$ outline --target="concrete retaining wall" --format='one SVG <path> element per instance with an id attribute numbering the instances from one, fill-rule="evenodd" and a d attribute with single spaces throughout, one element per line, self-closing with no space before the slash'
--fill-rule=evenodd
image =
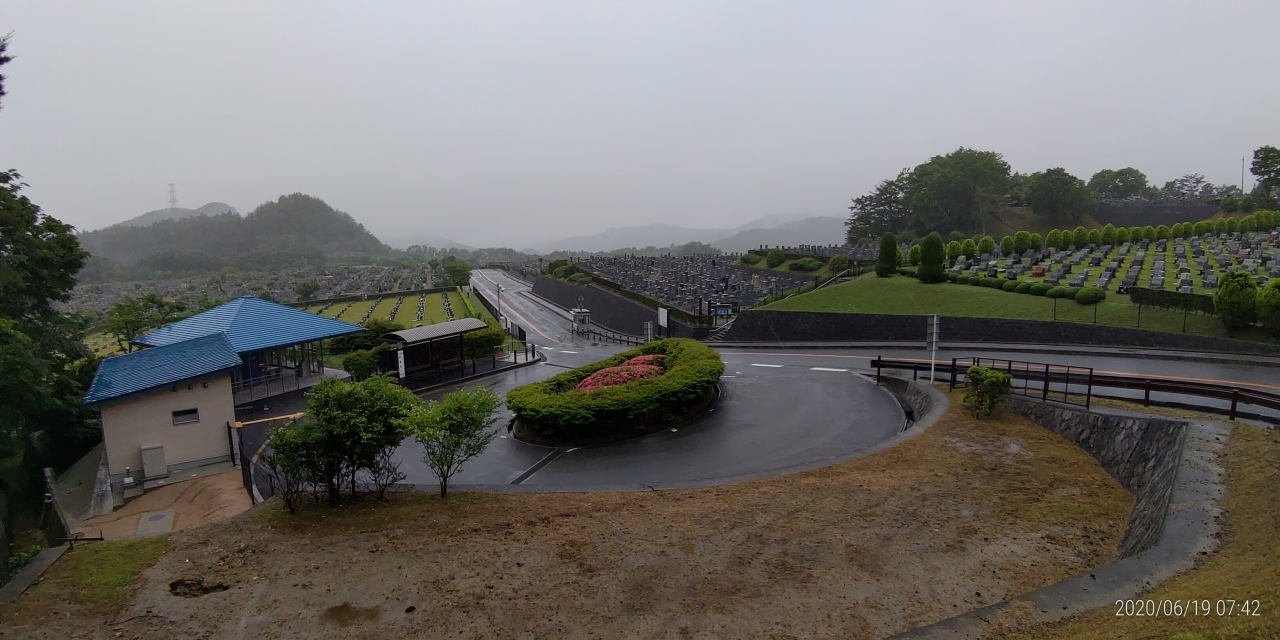
<path id="1" fill-rule="evenodd" d="M 1003 344 L 1042 344 L 1152 348 L 1191 351 L 1206 351 L 1255 355 L 1261 354 L 1280 355 L 1280 345 L 1195 335 L 1070 322 L 946 316 L 942 320 L 943 342 L 985 342 Z M 753 309 L 741 312 L 723 339 L 729 342 L 820 342 L 899 341 L 924 342 L 927 316 L 762 310 Z"/>
<path id="2" fill-rule="evenodd" d="M 1136 496 L 1136 502 L 1118 552 L 1117 558 L 1125 558 L 1154 547 L 1159 541 L 1174 488 L 1186 430 L 1186 423 L 1156 418 L 1097 413 L 1053 403 L 1047 403 L 1012 395 L 1005 403 L 1008 409 L 1041 425 L 1069 440 L 1092 455 L 1119 484 Z"/>
<path id="3" fill-rule="evenodd" d="M 581 295 L 585 307 L 591 311 L 591 318 L 593 322 L 609 329 L 634 336 L 644 335 L 644 322 L 657 323 L 657 311 L 637 302 L 598 287 L 572 284 L 565 281 L 547 277 L 538 277 L 532 288 L 533 293 L 544 298 L 566 310 L 580 306 L 577 300 Z M 671 337 L 679 337 L 701 339 L 709 334 L 711 328 L 691 326 L 669 317 L 668 328 Z"/>

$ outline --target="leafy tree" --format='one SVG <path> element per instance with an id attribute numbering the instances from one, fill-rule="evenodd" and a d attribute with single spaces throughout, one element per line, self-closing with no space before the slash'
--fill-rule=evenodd
<path id="1" fill-rule="evenodd" d="M 1103 170 L 1094 174 L 1087 186 L 1099 199 L 1108 200 L 1121 200 L 1136 197 L 1146 196 L 1150 190 L 1147 178 L 1142 172 L 1130 167 L 1117 170 Z"/>
<path id="2" fill-rule="evenodd" d="M 882 237 L 880 243 L 878 256 L 875 265 L 875 272 L 878 277 L 888 277 L 896 273 L 898 261 L 899 249 L 897 245 L 897 239 L 893 233 L 885 233 Z"/>
<path id="3" fill-rule="evenodd" d="M 776 248 L 769 251 L 766 256 L 766 265 L 770 268 L 775 268 L 781 265 L 785 261 L 786 257 L 785 253 L 781 250 Z"/>
<path id="4" fill-rule="evenodd" d="M 1150 225 L 1148 225 L 1143 227 L 1143 235 L 1144 239 L 1153 241 L 1157 239 L 1156 234 L 1156 228 Z"/>
<path id="5" fill-rule="evenodd" d="M 360 350 L 369 350 L 383 344 L 382 337 L 389 333 L 402 330 L 406 328 L 403 324 L 380 318 L 369 318 L 362 326 L 364 330 L 360 332 L 334 338 L 328 341 L 328 350 L 333 353 L 340 354 Z"/>
<path id="6" fill-rule="evenodd" d="M 1102 229 L 1100 236 L 1102 246 L 1103 245 L 1115 245 L 1117 241 L 1117 233 L 1115 227 L 1109 223 Z"/>
<path id="7" fill-rule="evenodd" d="M 1000 240 L 1000 250 L 1002 255 L 1007 256 L 1011 255 L 1013 253 L 1015 246 L 1013 238 L 1007 235 Z"/>
<path id="8" fill-rule="evenodd" d="M 445 286 L 461 286 L 468 285 L 470 281 L 470 273 L 471 267 L 468 262 L 447 255 L 441 262 L 441 268 L 445 276 L 444 281 Z"/>
<path id="9" fill-rule="evenodd" d="M 1030 233 L 1030 248 L 1038 251 L 1039 250 L 1045 247 L 1045 241 L 1043 236 L 1038 233 Z"/>
<path id="10" fill-rule="evenodd" d="M 913 170 L 908 181 L 908 200 L 912 213 L 912 227 L 921 231 L 961 229 L 975 231 L 983 230 L 986 220 L 1002 202 L 1010 189 L 1010 167 L 1001 155 L 994 152 L 961 148 L 944 156 L 936 156 Z"/>
<path id="11" fill-rule="evenodd" d="M 1212 224 L 1206 221 L 1201 221 L 1193 224 L 1193 234 L 1197 236 L 1202 236 L 1212 232 Z"/>
<path id="12" fill-rule="evenodd" d="M 121 350 L 127 353 L 133 350 L 132 340 L 146 333 L 180 319 L 186 316 L 188 311 L 186 304 L 180 301 L 167 301 L 152 292 L 138 298 L 127 297 L 110 308 L 106 315 L 108 331 L 112 334 Z"/>
<path id="13" fill-rule="evenodd" d="M 1088 242 L 1095 245 L 1101 245 L 1101 229 L 1091 229 L 1088 233 Z"/>
<path id="14" fill-rule="evenodd" d="M 1213 234 L 1220 234 L 1227 233 L 1228 229 L 1228 224 L 1226 218 L 1220 218 L 1212 222 L 1213 228 Z"/>
<path id="15" fill-rule="evenodd" d="M 908 254 L 908 261 L 910 265 L 915 266 L 920 265 L 921 255 L 921 244 L 915 244 L 910 247 Z"/>
<path id="16" fill-rule="evenodd" d="M 1258 292 L 1257 285 L 1249 274 L 1237 271 L 1229 273 L 1223 278 L 1214 296 L 1214 305 L 1215 311 L 1230 333 L 1247 327 L 1253 323 L 1257 317 L 1258 305 Z"/>
<path id="17" fill-rule="evenodd" d="M 1172 238 L 1183 238 L 1183 230 L 1184 226 L 1183 223 L 1176 223 L 1171 227 L 1169 227 L 1169 233 Z"/>
<path id="18" fill-rule="evenodd" d="M 378 355 L 372 350 L 357 350 L 349 353 L 343 357 L 342 362 L 343 370 L 352 375 L 352 379 L 358 382 L 368 379 L 377 372 L 379 365 Z"/>
<path id="19" fill-rule="evenodd" d="M 1055 228 L 1050 231 L 1047 235 L 1045 241 L 1048 247 L 1062 249 L 1063 235 L 1061 231 Z"/>
<path id="20" fill-rule="evenodd" d="M 946 246 L 946 257 L 950 260 L 956 260 L 961 254 L 961 242 L 952 239 Z"/>
<path id="21" fill-rule="evenodd" d="M 466 333 L 463 337 L 463 346 L 466 357 L 471 358 L 488 358 L 494 354 L 496 348 L 504 344 L 508 337 L 504 330 L 496 326 L 490 326 L 483 329 Z"/>
<path id="22" fill-rule="evenodd" d="M 979 253 L 977 250 L 977 243 L 972 239 L 965 239 L 961 244 L 961 253 L 971 259 L 976 257 Z"/>
<path id="23" fill-rule="evenodd" d="M 1023 254 L 1031 248 L 1031 234 L 1026 231 L 1017 231 L 1013 237 L 1013 251 L 1019 255 Z"/>
<path id="24" fill-rule="evenodd" d="M 439 478 L 440 498 L 446 498 L 449 480 L 462 469 L 464 463 L 480 454 L 496 436 L 496 431 L 491 429 L 497 419 L 493 414 L 502 403 L 497 394 L 486 388 L 472 387 L 447 394 L 439 401 L 417 406 L 400 422 L 424 448 L 423 461 Z"/>
<path id="25" fill-rule="evenodd" d="M 1257 304 L 1258 310 L 1258 321 L 1264 328 L 1273 334 L 1280 335 L 1280 280 L 1272 280 L 1258 296 Z"/>
<path id="26" fill-rule="evenodd" d="M 1158 225 L 1155 230 L 1155 240 L 1167 240 L 1171 238 L 1170 228 L 1165 225 Z"/>
<path id="27" fill-rule="evenodd" d="M 1029 180 L 1028 201 L 1033 211 L 1051 221 L 1062 223 L 1077 222 L 1092 211 L 1094 204 L 1093 194 L 1082 180 L 1071 175 L 1063 168 L 1055 168 L 1032 175 Z"/>
<path id="28" fill-rule="evenodd" d="M 913 252 L 918 246 L 920 250 L 919 265 L 917 276 L 922 283 L 934 283 L 943 282 L 947 280 L 944 264 L 944 250 L 941 237 L 936 233 L 932 233 L 925 237 L 921 244 L 913 247 Z"/>
<path id="29" fill-rule="evenodd" d="M 1072 241 L 1073 246 L 1079 249 L 1088 244 L 1089 238 L 1089 232 L 1084 226 L 1077 226 L 1073 232 Z"/>
<path id="30" fill-rule="evenodd" d="M 887 232 L 897 232 L 903 230 L 908 224 L 911 214 L 908 198 L 908 194 L 911 172 L 904 168 L 896 178 L 880 182 L 869 194 L 853 199 L 853 205 L 849 207 L 850 215 L 846 223 L 848 244 L 855 244 L 859 238 L 871 238 Z"/>
<path id="31" fill-rule="evenodd" d="M 1259 188 L 1265 193 L 1274 195 L 1280 187 L 1280 149 L 1270 145 L 1265 145 L 1254 151 L 1251 172 L 1257 180 Z"/>
<path id="32" fill-rule="evenodd" d="M 299 283 L 294 286 L 294 291 L 300 301 L 305 301 L 310 300 L 315 293 L 320 288 L 319 284 L 313 281 L 309 281 Z"/>
<path id="33" fill-rule="evenodd" d="M 975 417 L 980 419 L 990 417 L 994 411 L 1012 391 L 1012 378 L 1011 374 L 985 367 L 973 366 L 966 371 L 966 392 L 963 398 L 963 402 L 973 413 Z"/>
<path id="34" fill-rule="evenodd" d="M 989 255 L 995 253 L 995 243 L 993 238 L 989 235 L 985 235 L 978 241 L 977 250 L 978 255 Z"/>
<path id="35" fill-rule="evenodd" d="M 1119 246 L 1130 242 L 1131 240 L 1129 229 L 1125 227 L 1119 227 L 1116 231 L 1116 239 L 1115 241 Z"/>

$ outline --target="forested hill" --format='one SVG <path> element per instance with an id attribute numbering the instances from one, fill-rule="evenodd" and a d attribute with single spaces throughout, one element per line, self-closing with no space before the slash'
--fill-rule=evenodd
<path id="1" fill-rule="evenodd" d="M 348 214 L 334 209 L 318 198 L 297 193 L 261 205 L 244 217 L 232 212 L 211 216 L 197 216 L 174 220 L 163 220 L 144 227 L 116 226 L 81 234 L 78 240 L 93 257 L 81 277 L 86 280 L 103 280 L 115 277 L 145 277 L 161 275 L 185 275 L 230 267 L 267 268 L 306 261 L 314 262 L 333 257 L 358 255 L 373 256 L 392 251 Z"/>

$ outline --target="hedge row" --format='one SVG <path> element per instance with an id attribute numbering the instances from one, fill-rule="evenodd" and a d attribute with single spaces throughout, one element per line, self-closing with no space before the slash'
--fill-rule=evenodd
<path id="1" fill-rule="evenodd" d="M 697 411 L 710 397 L 724 370 L 719 354 L 706 345 L 687 339 L 668 339 L 650 343 L 603 360 L 559 374 L 546 380 L 515 388 L 507 393 L 506 404 L 515 413 L 520 434 L 536 441 L 580 444 L 624 439 L 652 431 L 655 426 L 682 419 Z M 587 392 L 575 389 L 581 381 L 600 369 L 616 366 L 633 357 L 652 354 L 665 354 L 663 375 Z"/>
<path id="2" fill-rule="evenodd" d="M 1100 288 L 1090 287 L 1085 288 L 1073 287 L 1054 286 L 1044 283 L 1037 283 L 982 276 L 953 275 L 948 279 L 957 284 L 962 284 L 1000 289 L 1007 292 L 1055 298 L 1066 298 L 1074 300 L 1080 304 L 1087 305 L 1095 304 L 1106 299 L 1106 291 Z"/>

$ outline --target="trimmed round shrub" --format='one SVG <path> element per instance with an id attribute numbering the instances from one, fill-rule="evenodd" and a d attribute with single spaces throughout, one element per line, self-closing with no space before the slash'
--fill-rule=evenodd
<path id="1" fill-rule="evenodd" d="M 1044 283 L 1037 283 L 1030 286 L 1029 290 L 1032 295 L 1039 296 L 1045 296 L 1055 288 L 1051 285 Z"/>
<path id="2" fill-rule="evenodd" d="M 752 253 L 748 253 L 743 255 L 740 259 L 744 264 L 751 265 L 755 265 L 761 262 L 762 258 L 757 254 Z"/>
<path id="3" fill-rule="evenodd" d="M 546 380 L 515 388 L 507 393 L 506 404 L 516 416 L 517 435 L 538 443 L 584 444 L 615 441 L 646 434 L 682 421 L 704 410 L 714 398 L 714 389 L 725 369 L 719 354 L 707 346 L 691 339 L 669 339 L 653 342 L 597 362 L 561 373 Z M 659 354 L 666 357 L 631 366 L 661 366 L 664 372 L 656 377 L 640 378 L 587 391 L 578 389 L 578 385 L 601 370 L 620 367 L 635 357 Z"/>
<path id="4" fill-rule="evenodd" d="M 1080 289 L 1073 298 L 1078 304 L 1085 305 L 1094 305 L 1106 299 L 1106 291 L 1100 288 L 1092 287 Z"/>
<path id="5" fill-rule="evenodd" d="M 1032 287 L 1032 283 L 1026 282 L 1021 282 L 1016 287 L 1015 292 L 1021 294 L 1030 294 Z"/>
<path id="6" fill-rule="evenodd" d="M 1230 332 L 1245 328 L 1257 320 L 1257 307 L 1258 289 L 1256 283 L 1250 275 L 1241 271 L 1234 271 L 1225 276 L 1214 295 L 1214 305 L 1216 313 Z"/>
<path id="7" fill-rule="evenodd" d="M 920 253 L 918 277 L 922 283 L 938 283 L 946 280 L 946 274 L 944 265 L 945 259 L 945 249 L 941 237 L 936 233 L 931 233 L 923 239 L 920 245 Z"/>
<path id="8" fill-rule="evenodd" d="M 896 236 L 891 233 L 885 233 L 880 240 L 879 251 L 875 266 L 875 272 L 878 277 L 888 277 L 892 275 L 896 272 L 899 259 L 900 250 L 898 249 Z"/>
<path id="9" fill-rule="evenodd" d="M 811 257 L 805 257 L 793 261 L 788 265 L 788 269 L 794 271 L 802 271 L 809 272 L 816 271 L 822 268 L 823 263 Z"/>
<path id="10" fill-rule="evenodd" d="M 1067 288 L 1060 286 L 1052 287 L 1045 295 L 1051 298 L 1066 298 Z"/>
<path id="11" fill-rule="evenodd" d="M 1007 292 L 1015 292 L 1019 285 L 1018 281 L 1014 280 L 1004 280 L 1000 287 Z"/>
<path id="12" fill-rule="evenodd" d="M 955 281 L 958 284 L 969 284 L 970 278 L 968 275 L 963 274 L 956 276 Z"/>
<path id="13" fill-rule="evenodd" d="M 1065 298 L 1074 300 L 1079 291 L 1083 289 L 1080 287 L 1067 287 L 1064 296 Z"/>
<path id="14" fill-rule="evenodd" d="M 989 278 L 985 278 L 985 285 L 991 288 L 1001 289 L 1003 285 L 1003 280 L 999 278 Z"/>
<path id="15" fill-rule="evenodd" d="M 967 283 L 971 286 L 984 286 L 983 280 L 986 279 L 982 276 L 973 276 L 968 278 Z"/>
<path id="16" fill-rule="evenodd" d="M 786 256 L 784 252 L 778 249 L 773 249 L 768 252 L 765 259 L 766 265 L 770 268 L 775 268 L 782 264 L 785 260 Z"/>

